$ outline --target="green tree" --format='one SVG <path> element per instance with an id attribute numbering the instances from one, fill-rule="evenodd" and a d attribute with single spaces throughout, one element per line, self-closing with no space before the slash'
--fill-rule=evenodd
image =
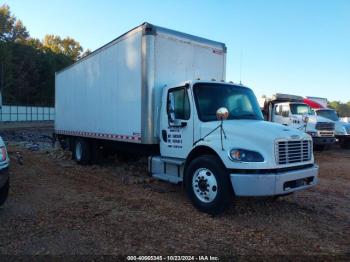
<path id="1" fill-rule="evenodd" d="M 82 58 L 92 53 L 91 50 L 88 49 L 85 51 L 84 52 L 81 56 L 81 58 Z"/>
<path id="2" fill-rule="evenodd" d="M 2 90 L 3 100 L 5 104 L 50 105 L 54 105 L 55 72 L 56 72 L 70 65 L 79 58 L 82 52 L 82 48 L 78 42 L 71 38 L 61 39 L 59 36 L 49 35 L 41 42 L 39 39 L 31 38 L 26 28 L 21 21 L 11 14 L 10 9 L 6 4 L 0 7 L 0 68 L 3 69 L 4 77 L 0 83 L 3 83 Z"/>
<path id="3" fill-rule="evenodd" d="M 43 46 L 42 42 L 39 39 L 35 38 L 31 38 L 30 36 L 26 42 L 26 44 L 34 48 L 39 50 L 43 50 Z"/>
<path id="4" fill-rule="evenodd" d="M 60 37 L 59 36 L 51 35 L 45 35 L 44 39 L 42 41 L 43 47 L 50 50 L 55 53 L 61 53 L 63 52 L 61 44 L 62 41 Z"/>
<path id="5" fill-rule="evenodd" d="M 333 101 L 329 103 L 329 107 L 332 108 L 337 111 L 340 116 L 343 117 L 350 116 L 350 101 L 346 103 L 342 103 L 339 101 Z"/>
<path id="6" fill-rule="evenodd" d="M 11 14 L 10 9 L 8 5 L 4 5 L 0 6 L 0 41 L 9 42 L 15 42 L 17 41 L 22 42 L 26 40 L 29 36 L 29 33 L 26 28 L 23 24 L 21 20 L 17 20 L 17 18 Z"/>
<path id="7" fill-rule="evenodd" d="M 80 44 L 80 43 L 69 37 L 62 39 L 58 36 L 52 35 L 46 35 L 43 40 L 43 44 L 44 48 L 50 49 L 53 52 L 57 54 L 61 54 L 65 55 L 69 57 L 74 61 L 77 61 L 81 56 L 83 49 Z"/>

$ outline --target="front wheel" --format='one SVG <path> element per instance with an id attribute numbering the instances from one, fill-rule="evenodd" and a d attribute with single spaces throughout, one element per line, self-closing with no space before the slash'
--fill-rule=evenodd
<path id="1" fill-rule="evenodd" d="M 340 145 L 341 148 L 344 149 L 350 149 L 350 139 L 343 139 L 345 140 L 341 140 Z"/>
<path id="2" fill-rule="evenodd" d="M 4 185 L 0 188 L 0 206 L 2 206 L 5 202 L 7 199 L 9 191 L 9 178 Z"/>
<path id="3" fill-rule="evenodd" d="M 327 145 L 314 145 L 314 149 L 315 151 L 319 151 L 320 152 L 325 150 L 326 146 Z"/>
<path id="4" fill-rule="evenodd" d="M 209 156 L 202 156 L 195 159 L 191 162 L 186 170 L 185 179 L 186 187 L 186 191 L 193 205 L 201 211 L 207 213 L 215 215 L 223 212 L 229 207 L 232 196 L 232 192 L 228 174 L 225 168 L 217 157 L 207 155 Z"/>

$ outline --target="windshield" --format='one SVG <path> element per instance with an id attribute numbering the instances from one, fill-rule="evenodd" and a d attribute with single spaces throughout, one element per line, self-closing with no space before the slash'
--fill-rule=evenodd
<path id="1" fill-rule="evenodd" d="M 290 104 L 290 109 L 292 114 L 297 115 L 303 115 L 307 114 L 310 115 L 314 115 L 314 113 L 308 105 L 304 104 Z"/>
<path id="2" fill-rule="evenodd" d="M 263 117 L 254 93 L 250 89 L 245 87 L 225 84 L 205 83 L 196 83 L 193 89 L 199 117 L 200 120 L 205 122 L 210 121 L 217 121 L 216 112 L 220 107 L 225 107 L 228 109 L 229 113 L 228 119 L 248 119 L 263 120 Z"/>
<path id="3" fill-rule="evenodd" d="M 316 111 L 318 116 L 321 116 L 328 119 L 335 121 L 339 121 L 339 119 L 335 111 L 333 110 L 318 110 Z"/>

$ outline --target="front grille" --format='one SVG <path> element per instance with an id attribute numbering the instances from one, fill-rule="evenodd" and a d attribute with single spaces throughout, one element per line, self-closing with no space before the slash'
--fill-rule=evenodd
<path id="1" fill-rule="evenodd" d="M 332 131 L 320 131 L 319 133 L 321 137 L 333 137 L 334 136 L 334 132 Z"/>
<path id="2" fill-rule="evenodd" d="M 318 130 L 334 130 L 335 126 L 335 124 L 331 122 L 317 122 L 315 128 Z"/>
<path id="3" fill-rule="evenodd" d="M 277 141 L 276 144 L 276 160 L 277 164 L 281 165 L 306 162 L 311 160 L 312 152 L 312 141 L 306 140 L 283 140 L 281 141 Z"/>

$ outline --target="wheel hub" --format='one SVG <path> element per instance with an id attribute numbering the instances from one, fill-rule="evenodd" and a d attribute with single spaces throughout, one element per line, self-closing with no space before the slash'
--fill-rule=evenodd
<path id="1" fill-rule="evenodd" d="M 207 180 L 201 179 L 200 179 L 198 183 L 198 186 L 201 191 L 207 191 L 209 184 L 208 186 Z"/>
<path id="2" fill-rule="evenodd" d="M 201 201 L 207 203 L 209 203 L 213 201 L 217 195 L 217 181 L 214 174 L 208 169 L 206 168 L 201 168 L 197 170 L 196 170 L 193 177 L 192 182 L 192 186 L 195 196 Z"/>

